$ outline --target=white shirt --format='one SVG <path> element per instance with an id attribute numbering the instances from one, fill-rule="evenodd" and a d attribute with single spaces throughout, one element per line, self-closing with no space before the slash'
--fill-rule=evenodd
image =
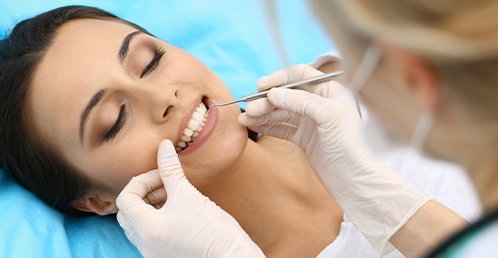
<path id="1" fill-rule="evenodd" d="M 438 201 L 454 211 L 470 222 L 475 221 L 482 215 L 482 209 L 475 191 L 469 179 L 464 171 L 460 167 L 450 163 L 432 160 L 422 156 L 412 149 L 404 148 L 380 156 L 396 171 L 427 194 L 435 196 Z M 343 223 L 342 221 L 340 232 L 336 239 L 320 253 L 318 257 L 380 257 L 378 255 L 351 222 L 350 223 L 345 215 Z M 383 257 L 404 257 L 399 251 L 395 250 Z M 492 234 L 498 234 L 498 230 L 496 232 Z M 494 238 L 495 242 L 498 238 Z"/>
<path id="2" fill-rule="evenodd" d="M 482 215 L 482 209 L 476 192 L 474 189 L 470 180 L 462 168 L 454 164 L 435 160 L 424 157 L 411 148 L 401 148 L 397 150 L 382 154 L 381 158 L 403 177 L 429 195 L 435 196 L 439 202 L 451 209 L 470 222 L 476 221 Z M 344 215 L 344 217 L 339 234 L 335 240 L 320 253 L 318 257 L 379 257 L 379 256 L 361 234 Z M 316 58 L 310 65 L 317 68 L 326 63 L 331 61 L 340 60 L 340 55 L 335 49 Z M 399 251 L 395 250 L 383 257 L 404 257 Z"/>

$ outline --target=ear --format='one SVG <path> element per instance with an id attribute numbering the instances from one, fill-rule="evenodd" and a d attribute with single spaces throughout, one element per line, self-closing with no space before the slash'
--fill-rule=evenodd
<path id="1" fill-rule="evenodd" d="M 384 44 L 380 44 L 385 58 L 396 66 L 402 77 L 408 89 L 417 101 L 421 110 L 433 110 L 437 106 L 440 95 L 440 80 L 434 68 L 428 63 L 421 58 L 405 50 L 392 45 Z"/>
<path id="2" fill-rule="evenodd" d="M 92 212 L 102 216 L 117 213 L 118 211 L 115 200 L 116 198 L 110 195 L 106 194 L 98 193 L 100 194 L 90 194 L 77 200 L 73 202 L 73 207 L 78 210 L 86 212 Z"/>

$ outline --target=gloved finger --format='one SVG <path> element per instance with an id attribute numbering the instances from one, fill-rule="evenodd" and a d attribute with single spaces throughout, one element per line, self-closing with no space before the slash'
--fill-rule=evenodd
<path id="1" fill-rule="evenodd" d="M 288 83 L 301 80 L 305 78 L 309 78 L 323 74 L 323 73 L 319 71 L 308 65 L 303 64 L 299 65 L 288 67 L 274 73 L 269 76 L 264 76 L 259 79 L 256 83 L 259 91 L 264 90 L 271 88 L 275 86 L 283 85 Z M 251 116 L 255 117 L 264 115 L 271 112 L 276 108 L 265 98 L 263 99 L 254 101 L 247 104 L 246 109 L 246 113 Z M 313 92 L 317 89 L 317 84 L 312 86 L 307 86 L 301 89 L 309 92 Z"/>
<path id="2" fill-rule="evenodd" d="M 140 215 L 146 214 L 157 209 L 147 204 L 143 199 L 150 190 L 150 189 L 157 188 L 158 183 L 162 185 L 162 183 L 157 170 L 153 170 L 132 178 L 118 196 L 116 200 L 116 204 L 119 209 L 117 216 L 117 220 L 122 228 L 123 226 L 128 236 L 130 228 L 129 227 L 133 228 L 133 224 L 138 223 L 145 218 Z"/>
<path id="3" fill-rule="evenodd" d="M 127 210 L 132 208 L 136 206 L 145 204 L 144 197 L 149 193 L 158 188 L 162 186 L 162 182 L 157 170 L 153 170 L 143 174 L 133 177 L 130 181 L 121 192 L 118 196 L 116 200 L 116 204 L 120 210 Z"/>
<path id="4" fill-rule="evenodd" d="M 282 85 L 298 80 L 300 80 L 304 66 L 300 65 L 290 66 L 278 71 L 274 72 L 268 76 L 264 76 L 259 79 L 256 83 L 259 92 L 261 91 L 269 89 L 273 87 Z"/>
<path id="5" fill-rule="evenodd" d="M 291 141 L 291 140 L 295 134 L 298 129 L 298 127 L 291 124 L 281 123 L 277 123 L 275 124 L 269 124 L 258 126 L 249 126 L 248 128 L 263 135 L 271 136 L 285 140 Z"/>
<path id="6" fill-rule="evenodd" d="M 267 90 L 273 87 L 282 85 L 287 83 L 288 81 L 288 77 L 285 71 L 281 70 L 276 72 L 275 72 L 268 76 L 264 76 L 260 78 L 256 81 L 256 86 L 259 92 L 260 91 Z"/>
<path id="7" fill-rule="evenodd" d="M 328 121 L 331 118 L 320 113 L 327 108 L 328 104 L 334 100 L 326 98 L 305 91 L 274 88 L 268 94 L 268 98 L 270 102 L 278 108 L 304 115 L 314 120 L 318 125 L 322 125 Z M 331 116 L 330 112 L 337 112 L 334 110 L 328 110 L 328 112 Z"/>
<path id="8" fill-rule="evenodd" d="M 259 99 L 248 103 L 246 106 L 245 113 L 246 113 L 251 116 L 258 116 L 269 113 L 270 112 L 276 108 L 269 102 L 267 98 L 262 98 L 264 99 Z"/>
<path id="9" fill-rule="evenodd" d="M 167 194 L 165 189 L 164 186 L 162 186 L 148 193 L 144 198 L 145 203 L 149 204 L 153 206 L 158 209 L 162 207 L 166 201 L 167 199 Z"/>
<path id="10" fill-rule="evenodd" d="M 297 65 L 291 66 L 275 72 L 268 76 L 264 76 L 259 79 L 256 83 L 258 91 L 266 90 L 276 86 L 279 86 L 293 82 L 302 80 L 305 78 L 309 78 L 323 74 L 323 73 L 306 64 L 301 64 Z M 314 90 L 314 87 L 307 87 L 306 90 Z"/>
<path id="11" fill-rule="evenodd" d="M 190 183 L 186 178 L 184 172 L 182 168 L 175 149 L 171 141 L 167 139 L 161 142 L 159 146 L 158 154 L 157 158 L 158 166 L 159 173 L 166 190 L 168 198 L 175 198 L 174 195 L 180 192 L 178 189 L 186 185 L 196 190 Z M 190 194 L 191 191 L 186 192 L 186 194 Z M 186 198 L 186 196 L 182 196 Z"/>
<path id="12" fill-rule="evenodd" d="M 299 123 L 300 119 L 300 115 L 295 113 L 290 112 L 286 110 L 277 109 L 272 112 L 261 116 L 253 117 L 247 114 L 243 114 L 239 115 L 239 123 L 248 126 L 256 126 L 273 123 L 287 123 L 295 125 Z"/>

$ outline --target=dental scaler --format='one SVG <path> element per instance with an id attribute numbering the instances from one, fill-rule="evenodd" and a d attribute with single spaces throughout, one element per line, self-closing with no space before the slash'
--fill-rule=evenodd
<path id="1" fill-rule="evenodd" d="M 314 85 L 331 80 L 332 79 L 343 74 L 343 70 L 339 70 L 333 72 L 314 77 L 310 78 L 300 81 L 282 85 L 280 86 L 276 86 L 276 88 L 292 89 L 312 85 Z M 225 106 L 241 102 L 250 102 L 258 99 L 267 97 L 269 90 L 265 90 L 260 92 L 248 95 L 236 100 L 224 103 L 216 104 L 212 104 L 207 111 L 208 115 L 212 107 L 216 106 L 218 107 Z"/>

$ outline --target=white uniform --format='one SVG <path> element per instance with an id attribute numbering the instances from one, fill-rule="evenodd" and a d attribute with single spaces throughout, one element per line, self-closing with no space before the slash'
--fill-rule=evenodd
<path id="1" fill-rule="evenodd" d="M 397 172 L 413 184 L 417 186 L 427 194 L 435 196 L 437 200 L 457 213 L 470 222 L 476 221 L 482 215 L 482 209 L 477 194 L 474 189 L 470 180 L 462 168 L 456 165 L 445 162 L 430 159 L 422 156 L 415 151 L 409 148 L 403 148 L 380 155 L 384 161 L 390 165 Z M 361 234 L 348 219 L 344 215 L 344 220 L 341 225 L 341 229 L 339 234 L 335 241 L 325 248 L 318 257 L 378 257 L 378 255 Z M 340 55 L 335 49 L 316 58 L 310 65 L 317 68 L 326 63 L 331 61 L 340 60 Z M 404 257 L 399 251 L 395 250 L 383 257 Z"/>
<path id="2" fill-rule="evenodd" d="M 428 194 L 436 197 L 438 201 L 455 211 L 469 221 L 475 221 L 482 215 L 482 210 L 476 193 L 469 179 L 463 170 L 459 167 L 449 163 L 433 160 L 423 157 L 413 150 L 407 148 L 390 152 L 381 156 L 392 168 L 412 183 Z M 336 240 L 323 250 L 318 257 L 378 257 L 378 255 L 360 233 L 345 216 L 344 220 L 341 225 L 341 230 Z M 383 257 L 404 257 L 399 251 L 395 250 Z M 495 234 L 494 242 L 497 242 L 493 245 L 498 248 L 498 227 L 490 234 Z"/>

